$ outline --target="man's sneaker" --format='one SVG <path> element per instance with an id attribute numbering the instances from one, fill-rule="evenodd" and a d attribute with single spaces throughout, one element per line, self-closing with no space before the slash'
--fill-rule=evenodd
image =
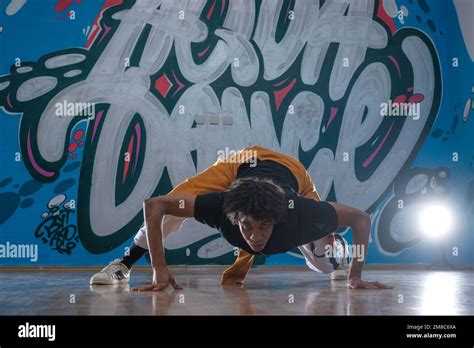
<path id="1" fill-rule="evenodd" d="M 331 280 L 347 280 L 349 272 L 350 266 L 341 264 L 337 269 L 330 274 Z"/>
<path id="2" fill-rule="evenodd" d="M 350 268 L 350 258 L 348 244 L 346 240 L 341 236 L 339 234 L 335 234 L 335 257 L 330 258 L 330 262 L 334 265 L 334 271 L 330 274 L 331 280 L 347 280 Z"/>
<path id="3" fill-rule="evenodd" d="M 119 258 L 113 261 L 99 272 L 93 275 L 90 280 L 90 284 L 101 285 L 109 285 L 125 283 L 129 282 L 130 275 L 130 271 L 125 264 L 123 264 Z"/>

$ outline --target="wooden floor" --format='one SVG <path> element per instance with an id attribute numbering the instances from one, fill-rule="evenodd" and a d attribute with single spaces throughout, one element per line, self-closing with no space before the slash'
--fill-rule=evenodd
<path id="1" fill-rule="evenodd" d="M 474 271 L 396 270 L 370 270 L 365 272 L 366 280 L 377 280 L 395 285 L 394 290 L 347 290 L 344 281 L 330 281 L 327 275 L 321 275 L 304 268 L 292 268 L 258 267 L 251 270 L 244 287 L 223 287 L 219 285 L 222 268 L 171 268 L 172 273 L 180 284 L 184 286 L 184 291 L 174 291 L 137 293 L 130 290 L 130 286 L 141 285 L 149 281 L 151 276 L 149 271 L 133 271 L 130 284 L 123 286 L 89 286 L 89 279 L 93 272 L 89 271 L 1 271 L 0 276 L 0 315 L 284 315 L 474 315 Z"/>

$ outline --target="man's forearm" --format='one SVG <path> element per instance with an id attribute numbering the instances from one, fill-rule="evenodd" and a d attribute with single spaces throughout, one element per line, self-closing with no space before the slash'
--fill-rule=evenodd
<path id="1" fill-rule="evenodd" d="M 147 234 L 147 239 L 151 262 L 152 267 L 166 266 L 163 243 L 163 239 L 162 235 L 161 224 L 164 214 L 163 207 L 159 202 L 153 201 L 149 202 L 145 201 L 143 205 L 144 214 Z"/>
<path id="2" fill-rule="evenodd" d="M 363 221 L 352 226 L 352 241 L 353 247 L 352 262 L 350 271 L 349 278 L 361 278 L 363 268 L 368 249 L 368 245 L 370 234 L 370 219 L 368 223 Z M 364 255 L 355 255 L 353 254 L 361 252 Z"/>

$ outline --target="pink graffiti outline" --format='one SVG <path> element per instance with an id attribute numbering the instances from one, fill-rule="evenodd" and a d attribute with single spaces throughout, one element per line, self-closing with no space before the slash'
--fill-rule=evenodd
<path id="1" fill-rule="evenodd" d="M 30 160 L 32 165 L 37 172 L 44 176 L 49 177 L 51 177 L 55 174 L 52 172 L 50 172 L 43 169 L 38 165 L 34 158 L 31 147 L 30 134 L 30 132 L 31 128 L 28 129 L 27 144 L 27 150 L 28 156 Z"/>

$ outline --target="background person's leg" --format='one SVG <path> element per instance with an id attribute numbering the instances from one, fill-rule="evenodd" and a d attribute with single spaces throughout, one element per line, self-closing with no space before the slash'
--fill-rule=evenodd
<path id="1" fill-rule="evenodd" d="M 124 255 L 120 258 L 112 261 L 99 272 L 95 273 L 90 280 L 90 284 L 97 285 L 110 285 L 128 283 L 130 276 L 131 269 L 136 262 L 148 252 L 148 249 L 146 235 L 146 229 L 143 223 L 127 251 L 125 249 Z"/>
<path id="2" fill-rule="evenodd" d="M 202 194 L 209 192 L 217 192 L 226 190 L 231 182 L 235 179 L 238 166 L 234 163 L 228 163 L 224 160 L 220 159 L 211 166 L 202 172 L 197 174 L 176 186 L 168 195 L 179 194 L 191 194 L 195 195 Z M 135 236 L 132 244 L 129 249 L 130 255 L 125 254 L 121 259 L 117 259 L 113 261 L 100 272 L 93 275 L 90 281 L 93 284 L 109 284 L 109 280 L 112 284 L 116 284 L 116 268 L 120 267 L 127 276 L 123 281 L 128 281 L 131 267 L 144 255 L 148 252 L 147 231 L 144 222 Z M 165 215 L 163 219 L 162 228 L 163 240 L 179 229 L 186 218 Z"/>
<path id="3" fill-rule="evenodd" d="M 107 266 L 99 272 L 93 275 L 89 284 L 104 285 L 128 282 L 131 269 L 136 262 L 148 252 L 148 247 L 145 224 L 142 224 L 133 241 L 122 257 L 113 261 Z M 185 219 L 181 217 L 176 217 L 169 215 L 164 215 L 162 226 L 163 239 L 165 239 L 171 234 L 178 231 Z"/>
<path id="4" fill-rule="evenodd" d="M 326 202 L 335 208 L 339 227 L 350 227 L 352 231 L 352 259 L 350 273 L 350 277 L 360 278 L 361 276 L 363 264 L 368 251 L 368 246 L 371 230 L 371 218 L 367 213 L 359 209 L 349 206 L 333 202 Z"/>
<path id="5" fill-rule="evenodd" d="M 350 262 L 348 246 L 347 242 L 342 236 L 332 233 L 318 240 L 299 247 L 299 249 L 305 258 L 307 266 L 312 270 L 319 273 L 330 274 L 332 280 L 346 280 L 348 275 Z"/>
<path id="6" fill-rule="evenodd" d="M 141 227 L 137 233 L 134 237 L 134 244 L 144 249 L 148 249 L 147 241 L 145 224 L 143 223 Z"/>
<path id="7" fill-rule="evenodd" d="M 309 243 L 299 247 L 299 249 L 305 258 L 307 266 L 312 270 L 316 272 L 321 273 L 328 274 L 334 271 L 334 266 L 330 262 L 324 255 L 325 247 L 328 243 L 332 244 L 329 238 L 324 237 L 313 243 L 318 245 L 316 246 Z"/>
<path id="8" fill-rule="evenodd" d="M 134 242 L 132 242 L 128 249 L 125 253 L 121 260 L 122 263 L 126 265 L 128 269 L 131 269 L 134 264 L 135 263 L 148 252 L 148 249 L 144 248 L 141 247 Z"/>

